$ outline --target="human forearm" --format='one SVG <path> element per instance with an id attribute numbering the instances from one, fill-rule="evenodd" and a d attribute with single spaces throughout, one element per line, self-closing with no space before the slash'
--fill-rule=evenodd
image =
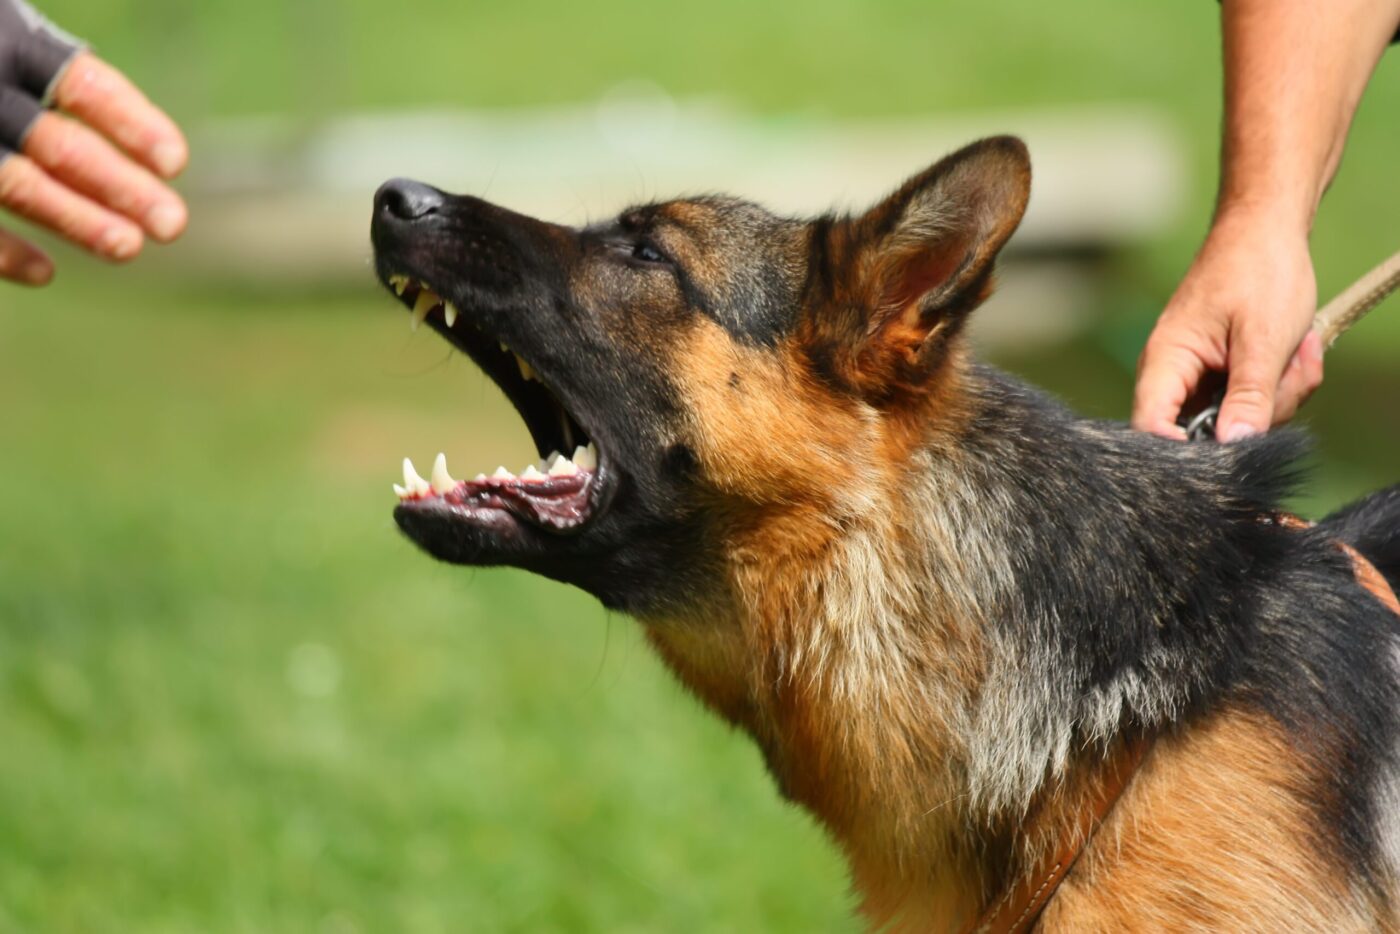
<path id="1" fill-rule="evenodd" d="M 1269 215 L 1273 221 L 1308 231 L 1320 200 L 1340 162 L 1347 131 L 1369 77 L 1400 22 L 1400 0 L 1223 0 L 1222 22 L 1225 51 L 1225 125 L 1218 210 L 1223 215 L 1241 210 Z"/>

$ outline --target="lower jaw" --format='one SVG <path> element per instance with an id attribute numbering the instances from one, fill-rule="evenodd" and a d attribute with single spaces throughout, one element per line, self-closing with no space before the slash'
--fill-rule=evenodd
<path id="1" fill-rule="evenodd" d="M 445 455 L 439 454 L 433 466 L 430 481 L 420 478 L 410 459 L 403 460 L 404 486 L 393 486 L 403 508 L 441 508 L 458 515 L 469 522 L 473 516 L 503 513 L 552 533 L 566 534 L 578 531 L 591 517 L 598 474 L 596 451 L 591 444 L 577 450 L 572 458 L 566 458 L 556 452 L 537 465 L 530 465 L 518 477 L 502 467 L 493 476 L 479 475 L 472 481 L 457 481 L 448 473 Z"/>
<path id="2" fill-rule="evenodd" d="M 400 509 L 440 509 L 459 515 L 464 522 L 471 522 L 474 517 L 490 518 L 494 513 L 507 515 L 551 533 L 568 534 L 580 530 L 592 516 L 596 474 L 581 472 L 572 476 L 531 480 L 492 478 L 461 482 L 444 492 L 408 497 L 401 501 Z"/>

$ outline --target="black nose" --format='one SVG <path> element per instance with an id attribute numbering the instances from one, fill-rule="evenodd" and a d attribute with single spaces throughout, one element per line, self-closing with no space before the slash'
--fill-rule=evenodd
<path id="1" fill-rule="evenodd" d="M 392 179 L 381 186 L 375 196 L 375 210 L 377 216 L 385 216 L 404 221 L 413 221 L 437 212 L 445 202 L 445 194 L 432 187 L 409 179 Z"/>

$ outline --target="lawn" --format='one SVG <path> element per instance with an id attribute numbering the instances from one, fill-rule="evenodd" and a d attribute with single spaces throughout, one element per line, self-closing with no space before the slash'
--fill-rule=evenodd
<path id="1" fill-rule="evenodd" d="M 568 589 L 511 571 L 469 572 L 431 564 L 399 538 L 390 519 L 398 459 L 447 452 L 458 474 L 525 462 L 526 434 L 492 388 L 427 332 L 410 335 L 403 314 L 368 281 L 336 291 L 284 294 L 83 266 L 65 251 L 61 281 L 42 295 L 0 288 L 0 932 L 855 931 L 840 858 L 807 817 L 779 801 L 752 746 L 697 708 L 642 646 L 635 625 Z M 1113 100 L 1157 105 L 1182 127 L 1200 179 L 1178 227 L 1109 271 L 1117 281 L 1100 328 L 1065 347 L 1001 360 L 1091 412 L 1120 418 L 1126 411 L 1132 358 L 1207 212 L 1216 104 L 1214 3 L 854 3 L 676 5 L 525 3 L 50 0 L 45 11 L 99 43 L 187 122 L 207 113 L 300 112 L 447 103 L 491 107 L 588 99 L 625 77 L 648 75 L 677 95 L 722 94 L 764 113 L 901 114 Z M 1309 411 L 1319 442 L 1317 484 L 1299 506 L 1312 513 L 1399 477 L 1400 315 L 1392 302 L 1329 357 L 1329 383 Z M 1400 190 L 1392 173 L 1400 148 L 1400 52 L 1364 107 L 1352 155 L 1320 218 L 1316 240 L 1324 294 L 1400 245 Z"/>
<path id="2" fill-rule="evenodd" d="M 512 572 L 458 572 L 426 562 L 395 534 L 390 516 L 398 457 L 445 449 L 459 465 L 523 462 L 528 442 L 495 394 L 426 332 L 414 338 L 386 299 L 234 302 L 178 295 L 113 312 L 98 290 L 50 294 L 0 316 L 0 395 L 7 442 L 0 464 L 0 513 L 6 522 L 0 587 L 0 929 L 69 931 L 554 930 L 842 930 L 846 907 L 840 864 L 808 820 L 776 799 L 753 750 L 695 707 L 641 647 L 634 626 L 576 593 Z"/>

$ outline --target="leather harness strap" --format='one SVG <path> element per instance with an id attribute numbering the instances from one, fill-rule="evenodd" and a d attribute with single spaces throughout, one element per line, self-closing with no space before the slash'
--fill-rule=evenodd
<path id="1" fill-rule="evenodd" d="M 1022 934 L 1031 930 L 1060 885 L 1134 776 L 1151 742 L 1145 737 L 1126 742 L 1110 762 L 1104 782 L 1084 807 L 1074 827 L 1059 848 L 1050 852 L 1016 882 L 975 922 L 964 929 L 964 934 Z M 1400 616 L 1400 600 L 1378 569 L 1350 544 L 1337 540 L 1336 545 L 1350 558 L 1357 581 L 1393 612 Z M 1311 528 L 1312 524 L 1293 515 L 1283 514 L 1275 519 L 1283 528 L 1298 530 Z"/>
<path id="2" fill-rule="evenodd" d="M 1335 540 L 1335 544 L 1350 558 L 1357 581 L 1393 612 L 1400 616 L 1400 601 L 1384 577 L 1372 563 L 1351 545 L 1340 540 Z M 1282 527 L 1297 530 L 1305 530 L 1313 527 L 1312 523 L 1290 514 L 1284 514 L 1278 517 L 1278 522 Z"/>
<path id="3" fill-rule="evenodd" d="M 1059 847 L 1050 851 L 1040 860 L 972 925 L 965 929 L 964 934 L 1019 934 L 1030 930 L 1098 828 L 1105 820 L 1136 772 L 1152 741 L 1147 737 L 1137 737 L 1123 744 L 1109 761 L 1104 779 L 1076 818 L 1076 823 L 1065 836 Z"/>

